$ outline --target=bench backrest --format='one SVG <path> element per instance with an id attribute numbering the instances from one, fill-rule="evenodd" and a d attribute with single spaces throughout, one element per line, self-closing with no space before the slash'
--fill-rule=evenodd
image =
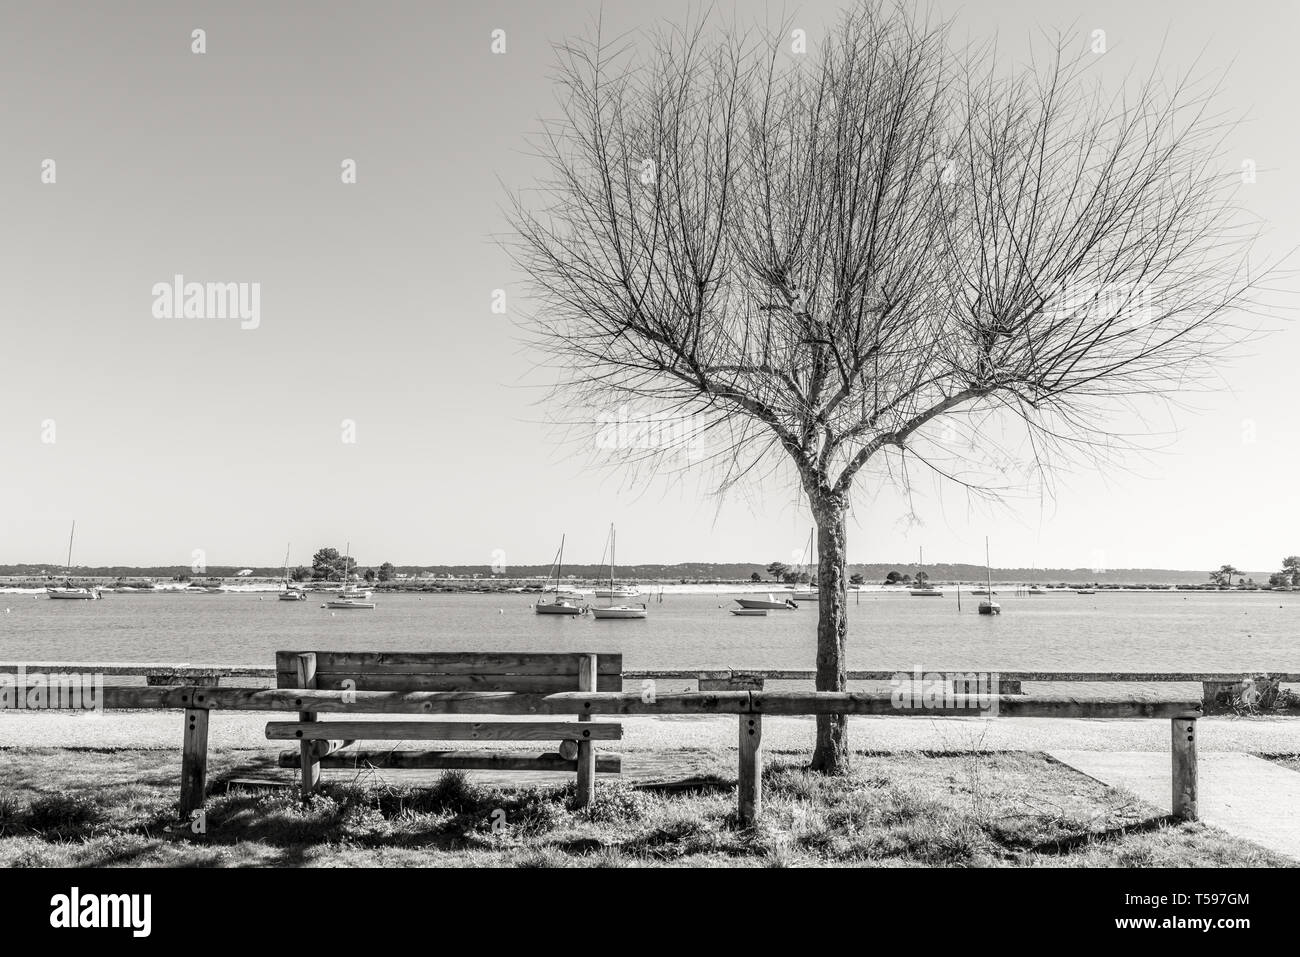
<path id="1" fill-rule="evenodd" d="M 586 655 L 575 653 L 541 653 L 290 651 L 276 652 L 277 688 L 299 687 L 297 664 L 299 654 L 315 654 L 315 687 L 322 690 L 395 691 L 492 691 L 540 694 L 578 690 L 579 660 Z M 596 691 L 622 691 L 622 654 L 598 654 Z"/>

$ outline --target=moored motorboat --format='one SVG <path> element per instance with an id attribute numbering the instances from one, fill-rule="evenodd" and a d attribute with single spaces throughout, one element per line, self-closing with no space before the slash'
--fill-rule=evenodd
<path id="1" fill-rule="evenodd" d="M 589 611 L 593 618 L 598 619 L 646 619 L 648 615 L 648 608 L 644 603 L 635 605 L 625 605 L 601 607 L 597 606 L 590 606 Z"/>
<path id="2" fill-rule="evenodd" d="M 1077 589 L 1075 594 L 1082 595 L 1096 595 L 1096 589 L 1086 589 Z"/>
<path id="3" fill-rule="evenodd" d="M 372 609 L 376 608 L 376 604 L 372 602 L 348 598 L 341 598 L 327 601 L 322 607 L 332 609 Z"/>
<path id="4" fill-rule="evenodd" d="M 778 610 L 797 609 L 797 605 L 792 597 L 777 601 L 770 592 L 765 598 L 737 598 L 733 599 L 744 609 L 757 610 Z"/>
<path id="5" fill-rule="evenodd" d="M 1001 615 L 1001 607 L 999 603 L 990 600 L 980 601 L 978 611 L 980 615 Z"/>

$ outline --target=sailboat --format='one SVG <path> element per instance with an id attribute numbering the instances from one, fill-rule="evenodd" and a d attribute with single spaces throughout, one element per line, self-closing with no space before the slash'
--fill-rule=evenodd
<path id="1" fill-rule="evenodd" d="M 338 597 L 342 599 L 369 600 L 371 593 L 368 589 L 360 589 L 352 584 L 350 576 L 350 542 L 348 542 L 345 557 L 344 582 L 342 590 L 338 593 Z"/>
<path id="2" fill-rule="evenodd" d="M 584 609 L 578 605 L 574 599 L 563 595 L 560 591 L 560 583 L 562 575 L 562 565 L 565 537 L 563 534 L 558 553 L 552 567 L 555 572 L 556 585 L 554 597 L 548 601 L 545 597 L 540 597 L 533 607 L 536 614 L 559 615 L 565 615 L 572 616 L 582 614 Z M 551 577 L 549 572 L 544 590 L 549 586 Z"/>
<path id="3" fill-rule="evenodd" d="M 331 609 L 374 609 L 377 605 L 369 600 L 371 592 L 356 589 L 351 585 L 349 576 L 350 570 L 350 541 L 346 549 L 344 572 L 344 587 L 336 599 L 329 600 L 322 606 Z"/>
<path id="4" fill-rule="evenodd" d="M 72 586 L 70 576 L 72 551 L 75 534 L 75 519 L 72 524 L 69 542 L 67 562 L 65 568 L 65 587 L 59 587 L 47 588 L 48 597 L 52 599 L 85 600 L 95 600 L 101 597 L 99 590 Z"/>
<path id="5" fill-rule="evenodd" d="M 978 607 L 978 613 L 982 615 L 1001 615 L 1001 608 L 1000 604 L 992 600 L 993 591 L 991 585 L 991 565 L 989 557 L 989 549 L 988 538 L 986 535 L 986 563 L 987 593 L 988 597 L 983 601 L 981 601 Z"/>
<path id="6" fill-rule="evenodd" d="M 910 595 L 916 597 L 943 597 L 943 591 L 937 588 L 926 580 L 922 580 L 908 591 Z M 918 576 L 918 580 L 923 573 L 923 547 L 919 549 Z"/>
<path id="7" fill-rule="evenodd" d="M 807 588 L 803 589 L 794 588 L 793 596 L 796 600 L 815 601 L 819 600 L 818 586 L 811 583 Z M 814 540 L 815 530 L 810 529 L 808 548 L 805 554 L 808 560 L 804 565 L 805 568 L 810 567 L 812 560 L 815 555 L 814 546 Z"/>
<path id="8" fill-rule="evenodd" d="M 286 553 L 284 562 L 283 581 L 284 588 L 279 594 L 279 600 L 284 601 L 299 601 L 306 600 L 307 596 L 305 589 L 297 585 L 290 585 L 287 566 L 291 544 L 286 546 Z"/>
<path id="9" fill-rule="evenodd" d="M 610 558 L 610 586 L 608 591 L 610 603 L 607 607 L 590 606 L 589 610 L 593 617 L 600 620 L 609 619 L 646 619 L 648 615 L 648 609 L 645 603 L 634 605 L 628 604 L 614 605 L 613 600 L 615 592 L 615 553 L 616 537 L 615 526 L 611 522 L 608 543 Z"/>

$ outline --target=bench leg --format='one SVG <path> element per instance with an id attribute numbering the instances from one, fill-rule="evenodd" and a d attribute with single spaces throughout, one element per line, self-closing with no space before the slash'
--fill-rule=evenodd
<path id="1" fill-rule="evenodd" d="M 179 812 L 182 819 L 188 818 L 191 812 L 202 807 L 205 798 L 207 762 L 207 745 L 209 713 L 208 709 L 185 709 Z"/>
<path id="2" fill-rule="evenodd" d="M 300 742 L 301 796 L 303 803 L 307 801 L 320 780 L 320 757 L 314 742 L 310 740 Z M 307 689 L 316 687 L 316 657 L 314 653 L 299 654 L 296 663 L 297 679 L 299 687 Z M 299 712 L 299 720 L 303 722 L 316 722 L 317 712 Z"/>
<path id="3" fill-rule="evenodd" d="M 761 815 L 762 801 L 761 787 L 762 767 L 761 739 L 762 729 L 762 714 L 740 714 L 739 719 L 739 769 L 738 792 L 738 817 L 743 824 L 755 824 Z"/>
<path id="4" fill-rule="evenodd" d="M 1192 821 L 1198 819 L 1198 783 L 1196 737 L 1197 723 L 1195 718 L 1180 718 L 1172 719 L 1172 811 L 1175 819 Z"/>
<path id="5" fill-rule="evenodd" d="M 575 805 L 580 808 L 590 805 L 595 799 L 596 757 L 591 739 L 578 741 L 576 791 Z M 597 655 L 586 655 L 579 659 L 578 682 L 578 691 L 595 691 L 597 684 Z M 577 717 L 580 722 L 591 721 L 591 714 L 582 714 Z"/>

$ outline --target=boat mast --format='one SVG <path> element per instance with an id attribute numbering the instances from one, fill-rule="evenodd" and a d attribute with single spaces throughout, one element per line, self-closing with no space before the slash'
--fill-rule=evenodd
<path id="1" fill-rule="evenodd" d="M 349 584 L 350 545 L 350 541 L 346 543 L 345 552 L 345 563 L 343 577 L 343 586 L 345 591 L 348 590 Z"/>
<path id="2" fill-rule="evenodd" d="M 286 549 L 286 553 L 284 561 L 283 576 L 283 580 L 286 585 L 288 584 L 287 564 L 289 555 L 291 548 L 291 543 L 287 543 Z"/>
<path id="3" fill-rule="evenodd" d="M 609 607 L 613 607 L 614 596 L 615 564 L 615 551 L 616 535 L 614 523 L 611 522 L 610 535 L 610 588 Z"/>
<path id="4" fill-rule="evenodd" d="M 992 598 L 991 579 L 991 567 L 989 555 L 989 543 L 988 536 L 986 536 L 986 565 L 987 585 L 988 595 L 990 602 Z"/>
<path id="5" fill-rule="evenodd" d="M 71 557 L 73 548 L 73 540 L 75 536 L 75 518 L 72 523 L 69 541 L 67 561 L 65 568 L 65 576 L 70 576 Z"/>

